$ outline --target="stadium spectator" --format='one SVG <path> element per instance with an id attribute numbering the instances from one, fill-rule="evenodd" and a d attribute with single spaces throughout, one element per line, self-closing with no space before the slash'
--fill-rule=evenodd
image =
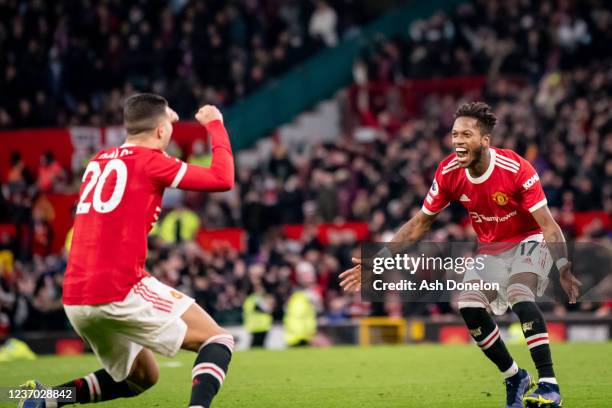
<path id="1" fill-rule="evenodd" d="M 331 47 L 335 46 L 338 42 L 336 24 L 337 26 L 337 15 L 334 9 L 325 2 L 323 1 L 316 1 L 316 10 L 312 13 L 309 24 L 309 33 L 315 40 L 322 41 L 326 46 Z"/>
<path id="2" fill-rule="evenodd" d="M 182 207 L 169 211 L 159 225 L 159 230 L 155 232 L 167 243 L 179 243 L 185 241 L 193 241 L 200 226 L 200 220 L 196 213 L 186 208 Z"/>
<path id="3" fill-rule="evenodd" d="M 316 281 L 316 272 L 312 264 L 306 261 L 302 261 L 296 267 L 296 271 L 298 287 L 291 295 L 288 300 L 284 316 L 284 333 L 286 344 L 293 347 L 307 345 L 314 339 L 317 329 L 316 317 L 321 308 L 321 300 L 320 295 L 314 288 Z"/>
<path id="4" fill-rule="evenodd" d="M 7 182 L 14 187 L 20 186 L 24 186 L 32 181 L 32 177 L 28 169 L 23 161 L 20 153 L 16 151 L 11 153 L 10 160 L 10 168 L 7 177 Z"/>
<path id="5" fill-rule="evenodd" d="M 273 298 L 267 294 L 261 285 L 257 285 L 254 289 L 254 292 L 245 299 L 243 306 L 243 320 L 245 329 L 250 333 L 252 337 L 250 347 L 263 347 L 265 342 L 266 337 L 272 325 L 273 319 L 272 313 L 273 309 Z"/>
<path id="6" fill-rule="evenodd" d="M 196 140 L 193 144 L 191 153 L 187 160 L 188 163 L 197 165 L 205 167 L 210 167 L 212 156 L 209 152 L 206 151 L 206 147 L 205 143 L 201 140 Z"/>
<path id="7" fill-rule="evenodd" d="M 55 159 L 54 155 L 51 151 L 47 151 L 41 156 L 37 180 L 37 187 L 43 192 L 51 192 L 60 182 L 65 177 L 65 173 L 60 164 Z"/>

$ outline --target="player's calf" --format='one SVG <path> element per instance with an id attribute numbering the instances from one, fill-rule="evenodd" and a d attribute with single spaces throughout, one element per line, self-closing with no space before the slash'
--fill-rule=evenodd
<path id="1" fill-rule="evenodd" d="M 508 298 L 512 309 L 519 319 L 526 341 L 539 376 L 539 382 L 544 382 L 557 385 L 549 343 L 549 338 L 545 321 L 543 316 L 535 301 L 535 296 L 532 290 L 526 285 L 519 283 L 512 283 L 508 289 Z"/>
<path id="2" fill-rule="evenodd" d="M 471 335 L 479 347 L 490 360 L 495 363 L 505 379 L 513 376 L 518 373 L 519 369 L 509 353 L 503 341 L 500 336 L 500 330 L 495 322 L 487 311 L 489 302 L 485 295 L 481 291 L 475 290 L 469 290 L 461 293 L 458 300 L 458 306 L 461 314 Z"/>
<path id="3" fill-rule="evenodd" d="M 132 366 L 131 374 L 124 380 L 120 381 L 115 381 L 107 371 L 102 369 L 82 377 L 58 386 L 59 387 L 71 387 L 75 388 L 76 403 L 84 404 L 112 400 L 119 398 L 126 398 L 133 397 L 140 394 L 152 386 L 157 382 L 159 375 L 159 371 L 151 350 L 143 349 L 136 358 Z M 58 406 L 68 405 L 68 403 L 64 403 L 58 402 Z"/>
<path id="4" fill-rule="evenodd" d="M 223 333 L 210 337 L 207 341 L 203 343 L 196 358 L 192 372 L 192 393 L 189 407 L 193 408 L 198 407 L 208 408 L 211 404 L 214 397 L 218 392 L 225 379 L 231 359 L 234 346 L 233 336 L 227 333 Z"/>
<path id="5" fill-rule="evenodd" d="M 526 371 L 519 368 L 510 355 L 501 337 L 499 328 L 488 312 L 489 302 L 485 294 L 477 290 L 470 290 L 461 293 L 458 300 L 459 309 L 472 337 L 487 357 L 497 366 L 505 380 L 506 390 L 506 408 L 522 408 L 524 396 L 534 384 L 530 376 Z"/>
<path id="6" fill-rule="evenodd" d="M 218 392 L 225 379 L 231 359 L 234 346 L 234 341 L 232 336 L 216 324 L 212 318 L 202 309 L 196 305 L 192 305 L 182 317 L 188 328 L 183 343 L 182 348 L 198 352 L 192 371 L 192 392 L 189 406 L 193 408 L 209 408 L 213 399 Z"/>

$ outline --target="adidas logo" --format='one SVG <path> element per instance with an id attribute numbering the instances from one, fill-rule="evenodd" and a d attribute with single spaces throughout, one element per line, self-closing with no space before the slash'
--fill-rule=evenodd
<path id="1" fill-rule="evenodd" d="M 460 201 L 463 202 L 467 202 L 472 201 L 464 194 L 463 193 L 460 197 Z"/>

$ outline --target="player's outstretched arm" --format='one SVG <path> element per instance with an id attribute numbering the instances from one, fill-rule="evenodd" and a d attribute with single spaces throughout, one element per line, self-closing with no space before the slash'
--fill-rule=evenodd
<path id="1" fill-rule="evenodd" d="M 189 164 L 184 167 L 184 174 L 180 180 L 177 187 L 181 189 L 203 191 L 226 191 L 232 189 L 234 185 L 234 161 L 228 134 L 224 126 L 221 112 L 215 107 L 211 105 L 206 105 L 199 109 L 195 116 L 199 123 L 205 126 L 211 138 L 212 152 L 212 163 L 210 168 Z"/>
<path id="2" fill-rule="evenodd" d="M 438 213 L 431 215 L 426 214 L 421 210 L 419 210 L 416 215 L 404 224 L 396 233 L 392 239 L 391 243 L 399 244 L 404 243 L 409 244 L 420 240 L 430 228 Z"/>
<path id="3" fill-rule="evenodd" d="M 396 233 L 391 241 L 394 245 L 394 249 L 404 249 L 400 247 L 411 245 L 410 244 L 420 240 L 430 228 L 437 214 L 431 215 L 427 215 L 420 209 L 417 214 L 404 224 Z M 361 287 L 361 276 L 362 258 L 351 258 L 355 266 L 345 271 L 339 275 L 341 281 L 340 286 L 346 291 L 359 291 Z"/>
<path id="4" fill-rule="evenodd" d="M 568 253 L 565 239 L 562 232 L 561 228 L 553 218 L 547 205 L 544 206 L 534 211 L 532 215 L 542 230 L 544 238 L 548 246 L 553 259 L 559 270 L 561 286 L 568 296 L 570 303 L 575 303 L 579 294 L 579 288 L 583 284 L 571 273 L 571 264 L 568 260 Z"/>

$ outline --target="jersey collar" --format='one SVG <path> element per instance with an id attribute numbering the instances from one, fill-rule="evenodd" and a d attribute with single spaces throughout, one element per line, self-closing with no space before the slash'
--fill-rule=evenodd
<path id="1" fill-rule="evenodd" d="M 480 184 L 486 181 L 491 175 L 494 169 L 495 165 L 496 156 L 496 152 L 494 148 L 490 147 L 489 149 L 490 155 L 490 162 L 488 167 L 486 171 L 480 176 L 475 178 L 471 176 L 467 167 L 465 170 L 466 176 L 471 183 L 476 184 Z"/>

